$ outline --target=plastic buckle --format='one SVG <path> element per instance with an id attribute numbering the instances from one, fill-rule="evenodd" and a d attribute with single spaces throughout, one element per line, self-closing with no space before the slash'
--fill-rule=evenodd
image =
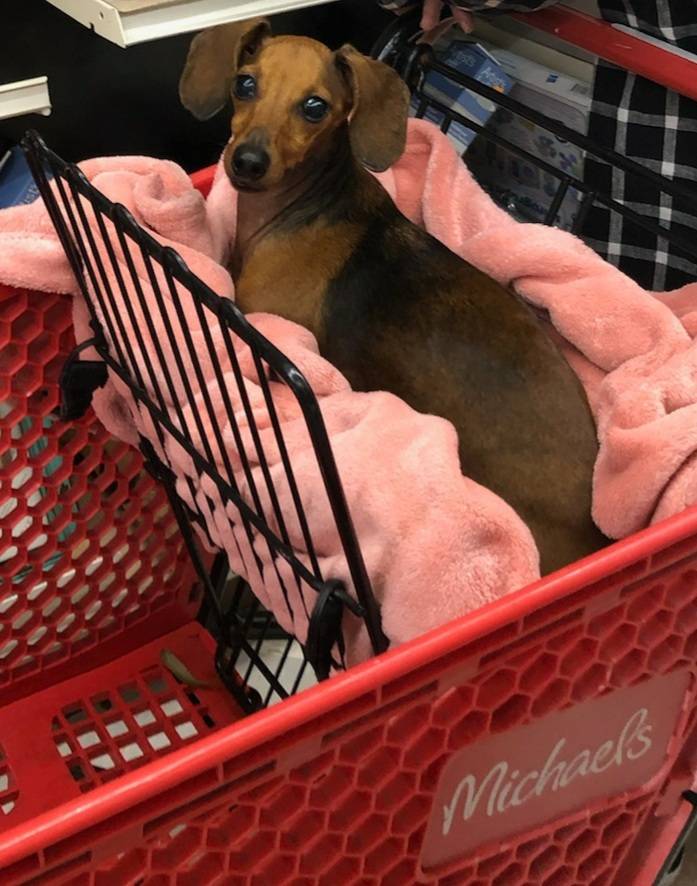
<path id="1" fill-rule="evenodd" d="M 344 644 L 342 628 L 344 606 L 360 618 L 364 613 L 363 608 L 348 595 L 340 582 L 327 582 L 320 593 L 310 618 L 305 646 L 305 655 L 314 669 L 319 682 L 329 677 L 333 664 L 332 651 L 336 646 L 344 659 Z"/>
<path id="2" fill-rule="evenodd" d="M 91 405 L 94 392 L 105 385 L 108 377 L 106 364 L 99 360 L 79 360 L 81 353 L 88 349 L 102 344 L 103 340 L 99 334 L 83 342 L 71 352 L 61 371 L 59 382 L 61 397 L 59 412 L 60 419 L 64 421 L 73 421 L 83 417 Z"/>

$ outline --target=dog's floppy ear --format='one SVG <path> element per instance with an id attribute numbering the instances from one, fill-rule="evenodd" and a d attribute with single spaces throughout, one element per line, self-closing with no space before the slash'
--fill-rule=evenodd
<path id="1" fill-rule="evenodd" d="M 353 104 L 350 119 L 350 137 L 352 149 L 356 159 L 371 171 L 380 172 L 390 167 L 403 153 L 406 143 L 408 113 L 410 94 L 406 85 L 395 71 L 386 64 L 366 57 L 347 44 L 336 52 L 336 63 L 347 80 L 353 96 Z"/>
<path id="2" fill-rule="evenodd" d="M 192 41 L 179 85 L 179 94 L 183 105 L 199 120 L 207 120 L 223 108 L 228 100 L 233 79 L 246 54 L 254 54 L 262 42 L 270 33 L 270 23 L 261 17 L 232 23 L 211 28 L 198 34 Z"/>

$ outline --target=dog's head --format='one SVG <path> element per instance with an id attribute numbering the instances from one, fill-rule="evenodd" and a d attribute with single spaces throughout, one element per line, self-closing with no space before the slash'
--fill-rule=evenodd
<path id="1" fill-rule="evenodd" d="M 202 121 L 216 115 L 231 99 L 233 106 L 232 135 L 224 154 L 225 168 L 234 185 L 242 190 L 264 190 L 275 187 L 303 163 L 327 152 L 339 131 L 348 128 L 351 148 L 357 160 L 372 171 L 383 171 L 393 164 L 404 150 L 409 99 L 407 87 L 392 68 L 364 56 L 348 45 L 334 53 L 321 43 L 302 37 L 271 37 L 269 22 L 261 18 L 212 28 L 194 37 L 180 82 L 180 95 L 183 105 Z"/>

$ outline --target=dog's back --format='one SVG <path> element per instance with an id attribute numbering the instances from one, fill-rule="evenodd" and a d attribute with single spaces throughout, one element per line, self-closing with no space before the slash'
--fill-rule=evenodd
<path id="1" fill-rule="evenodd" d="M 321 352 L 342 370 L 356 390 L 388 389 L 420 411 L 449 418 L 458 430 L 462 472 L 503 497 L 529 525 L 540 548 L 543 572 L 550 572 L 599 548 L 605 541 L 591 521 L 591 485 L 598 444 L 593 419 L 582 387 L 537 316 L 522 300 L 458 257 L 425 232 L 406 221 L 385 193 L 341 270 L 328 285 L 319 332 Z"/>

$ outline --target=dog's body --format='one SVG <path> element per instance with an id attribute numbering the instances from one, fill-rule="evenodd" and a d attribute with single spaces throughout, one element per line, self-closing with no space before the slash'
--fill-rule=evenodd
<path id="1" fill-rule="evenodd" d="M 246 187 L 234 165 L 238 142 L 233 138 L 226 161 L 231 179 L 240 187 L 237 242 L 232 268 L 237 284 L 237 301 L 244 312 L 268 311 L 303 325 L 315 334 L 322 354 L 343 372 L 355 390 L 389 390 L 421 412 L 449 418 L 458 432 L 463 473 L 502 496 L 529 525 L 540 549 L 542 572 L 550 572 L 599 548 L 605 541 L 591 521 L 591 483 L 597 448 L 594 423 L 581 385 L 529 306 L 403 217 L 357 153 L 381 151 L 364 133 L 357 140 L 350 119 L 350 100 L 342 100 L 334 125 L 279 176 L 271 159 L 264 174 L 277 179 L 262 190 Z M 279 59 L 255 49 L 254 81 L 266 82 Z M 361 64 L 379 65 L 344 54 L 343 64 L 353 64 L 354 94 L 376 75 L 376 68 L 360 75 Z M 314 43 L 309 49 L 317 69 L 333 64 L 330 51 Z M 282 37 L 265 45 L 293 44 L 296 60 L 312 41 Z M 396 127 L 387 125 L 382 133 L 391 155 Z M 331 67 L 326 88 L 336 88 L 336 66 Z M 390 164 L 383 155 L 373 167 L 384 168 Z M 389 79 L 385 96 L 399 88 Z"/>

